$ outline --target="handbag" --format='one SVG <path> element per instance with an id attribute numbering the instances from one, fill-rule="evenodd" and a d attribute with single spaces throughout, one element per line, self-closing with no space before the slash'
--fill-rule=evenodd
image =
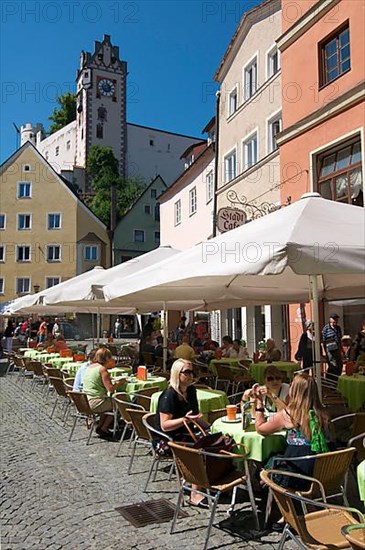
<path id="1" fill-rule="evenodd" d="M 326 343 L 326 350 L 329 352 L 336 351 L 338 350 L 338 346 L 337 342 L 333 341 L 334 342 L 330 342 Z"/>
<path id="2" fill-rule="evenodd" d="M 207 452 L 230 455 L 233 455 L 233 448 L 237 446 L 232 437 L 228 435 L 224 435 L 220 432 L 214 434 L 208 433 L 195 421 L 184 419 L 184 425 L 191 438 L 193 441 L 192 448 L 203 450 Z M 210 484 L 213 484 L 227 475 L 235 469 L 233 461 L 226 458 L 221 459 L 214 457 L 206 456 L 205 459 L 207 474 Z M 189 425 L 188 422 L 192 423 L 197 430 L 196 434 Z"/>

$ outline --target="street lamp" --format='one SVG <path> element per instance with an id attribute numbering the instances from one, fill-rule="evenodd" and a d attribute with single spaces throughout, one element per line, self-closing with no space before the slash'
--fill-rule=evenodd
<path id="1" fill-rule="evenodd" d="M 39 284 L 35 284 L 33 285 L 34 293 L 38 293 L 40 290 L 40 286 Z"/>

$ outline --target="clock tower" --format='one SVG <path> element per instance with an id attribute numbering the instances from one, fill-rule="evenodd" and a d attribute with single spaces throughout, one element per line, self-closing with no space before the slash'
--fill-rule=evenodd
<path id="1" fill-rule="evenodd" d="M 77 74 L 77 106 L 76 129 L 75 167 L 86 168 L 87 157 L 91 147 L 96 144 L 105 147 L 111 147 L 119 163 L 119 172 L 121 176 L 125 176 L 125 166 L 127 129 L 126 124 L 126 87 L 127 63 L 119 58 L 119 48 L 111 44 L 109 35 L 105 35 L 102 42 L 96 41 L 93 54 L 86 52 L 81 52 L 80 67 Z M 88 186 L 86 182 L 86 191 Z"/>

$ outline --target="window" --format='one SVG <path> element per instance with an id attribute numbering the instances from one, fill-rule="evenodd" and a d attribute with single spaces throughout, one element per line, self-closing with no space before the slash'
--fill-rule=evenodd
<path id="1" fill-rule="evenodd" d="M 255 134 L 243 143 L 243 160 L 244 170 L 246 170 L 252 166 L 257 163 L 258 159 L 257 142 L 257 134 Z"/>
<path id="2" fill-rule="evenodd" d="M 192 215 L 196 213 L 197 209 L 197 191 L 195 186 L 194 188 L 189 191 L 189 215 Z"/>
<path id="3" fill-rule="evenodd" d="M 24 278 L 17 278 L 16 281 L 16 290 L 17 294 L 25 294 L 30 292 L 30 278 L 26 277 Z"/>
<path id="4" fill-rule="evenodd" d="M 229 95 L 228 115 L 229 116 L 233 114 L 237 109 L 237 102 L 238 98 L 237 93 L 237 88 L 235 88 Z"/>
<path id="5" fill-rule="evenodd" d="M 49 153 L 47 150 L 45 153 L 45 158 L 47 161 L 49 157 Z"/>
<path id="6" fill-rule="evenodd" d="M 157 196 L 157 190 L 155 189 L 151 189 L 151 198 L 156 198 Z"/>
<path id="7" fill-rule="evenodd" d="M 67 141 L 66 144 L 66 150 L 70 150 L 71 146 L 71 141 Z"/>
<path id="8" fill-rule="evenodd" d="M 98 246 L 96 245 L 86 245 L 84 248 L 84 259 L 88 261 L 97 261 L 98 259 Z"/>
<path id="9" fill-rule="evenodd" d="M 56 146 L 55 151 L 55 156 L 58 156 L 59 154 L 59 146 Z"/>
<path id="10" fill-rule="evenodd" d="M 0 294 L 4 294 L 5 292 L 4 278 L 0 277 Z"/>
<path id="11" fill-rule="evenodd" d="M 160 220 L 160 205 L 158 202 L 156 205 L 155 203 L 154 214 L 154 218 L 156 222 L 159 222 Z"/>
<path id="12" fill-rule="evenodd" d="M 179 200 L 175 202 L 174 207 L 174 214 L 175 226 L 180 224 L 181 222 L 181 200 Z"/>
<path id="13" fill-rule="evenodd" d="M 4 245 L 0 245 L 0 262 L 5 262 L 5 249 Z"/>
<path id="14" fill-rule="evenodd" d="M 29 164 L 25 164 L 24 166 L 23 164 L 23 172 L 27 172 L 31 171 L 31 166 Z"/>
<path id="15" fill-rule="evenodd" d="M 267 73 L 269 79 L 271 77 L 279 71 L 280 67 L 280 61 L 279 52 L 276 46 L 268 53 L 267 60 Z"/>
<path id="16" fill-rule="evenodd" d="M 347 26 L 338 31 L 328 39 L 322 42 L 319 47 L 320 49 L 320 85 L 323 86 L 333 81 L 351 68 L 350 59 L 350 45 L 349 26 Z"/>
<path id="17" fill-rule="evenodd" d="M 17 262 L 30 262 L 31 258 L 31 249 L 30 245 L 18 245 L 17 248 L 17 254 L 16 259 L 17 257 Z"/>
<path id="18" fill-rule="evenodd" d="M 211 171 L 207 174 L 206 179 L 206 199 L 207 203 L 212 200 L 214 191 L 214 182 L 213 171 Z"/>
<path id="19" fill-rule="evenodd" d="M 159 231 L 155 231 L 154 234 L 154 243 L 159 245 L 160 243 L 160 233 Z"/>
<path id="20" fill-rule="evenodd" d="M 61 229 L 61 214 L 59 213 L 52 213 L 48 214 L 48 220 L 47 227 L 48 225 L 48 230 L 54 230 Z"/>
<path id="21" fill-rule="evenodd" d="M 60 245 L 48 245 L 47 248 L 47 253 L 46 258 L 47 256 L 47 262 L 57 262 L 61 261 L 61 249 Z"/>
<path id="22" fill-rule="evenodd" d="M 351 143 L 343 144 L 336 149 L 324 153 L 318 156 L 317 160 L 318 174 L 318 188 L 319 192 L 324 198 L 356 205 L 363 206 L 361 154 L 361 147 L 360 140 Z"/>
<path id="23" fill-rule="evenodd" d="M 29 182 L 18 182 L 18 193 L 17 195 L 18 199 L 31 198 L 31 183 Z"/>
<path id="24" fill-rule="evenodd" d="M 134 230 L 134 242 L 141 242 L 141 243 L 145 242 L 145 234 L 144 230 Z"/>
<path id="25" fill-rule="evenodd" d="M 225 172 L 224 177 L 224 181 L 227 182 L 235 178 L 236 176 L 236 151 L 233 152 L 224 159 L 224 168 Z"/>
<path id="26" fill-rule="evenodd" d="M 278 146 L 276 141 L 276 137 L 278 133 L 282 130 L 282 121 L 281 114 L 277 115 L 272 119 L 268 122 L 268 151 L 269 153 L 278 149 Z"/>
<path id="27" fill-rule="evenodd" d="M 253 96 L 257 89 L 257 62 L 256 57 L 244 70 L 244 95 L 246 101 L 252 96 Z"/>
<path id="28" fill-rule="evenodd" d="M 0 214 L 0 230 L 5 230 L 6 226 L 6 215 L 4 214 Z"/>
<path id="29" fill-rule="evenodd" d="M 101 139 L 103 139 L 103 125 L 100 123 L 98 123 L 96 127 L 96 138 Z"/>
<path id="30" fill-rule="evenodd" d="M 154 145 L 154 140 L 152 139 L 150 139 L 149 142 L 150 147 L 153 147 Z"/>
<path id="31" fill-rule="evenodd" d="M 31 228 L 31 214 L 18 214 L 18 222 L 17 227 L 18 225 L 18 230 L 30 230 Z"/>
<path id="32" fill-rule="evenodd" d="M 60 283 L 60 277 L 46 277 L 46 288 L 49 288 L 54 286 Z"/>
<path id="33" fill-rule="evenodd" d="M 145 214 L 150 215 L 151 213 L 151 206 L 149 205 L 144 205 L 144 210 Z"/>

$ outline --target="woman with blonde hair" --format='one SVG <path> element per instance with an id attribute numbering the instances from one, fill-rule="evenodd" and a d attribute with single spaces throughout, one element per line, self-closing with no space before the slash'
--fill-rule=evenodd
<path id="1" fill-rule="evenodd" d="M 114 392 L 120 384 L 120 381 L 113 384 L 110 377 L 108 370 L 115 366 L 115 362 L 109 349 L 105 348 L 99 348 L 95 353 L 92 364 L 88 366 L 84 374 L 83 383 L 83 392 L 87 395 L 90 407 L 94 413 L 100 413 L 100 419 L 98 427 L 96 431 L 99 436 L 106 439 L 113 438 L 109 428 L 113 421 L 113 417 L 104 413 L 113 411 L 113 405 L 111 397 L 108 397 L 108 392 Z"/>
<path id="2" fill-rule="evenodd" d="M 171 368 L 170 383 L 169 387 L 161 394 L 158 403 L 156 419 L 156 427 L 159 431 L 164 432 L 177 441 L 183 440 L 186 436 L 185 421 L 190 419 L 197 420 L 202 418 L 202 414 L 199 411 L 196 389 L 193 385 L 194 381 L 194 374 L 191 362 L 183 359 L 177 359 L 173 364 Z M 207 500 L 197 493 L 193 491 L 189 502 L 190 505 L 204 508 L 208 507 Z M 198 486 L 193 486 L 193 489 L 198 490 Z M 156 441 L 157 446 L 161 441 Z"/>

